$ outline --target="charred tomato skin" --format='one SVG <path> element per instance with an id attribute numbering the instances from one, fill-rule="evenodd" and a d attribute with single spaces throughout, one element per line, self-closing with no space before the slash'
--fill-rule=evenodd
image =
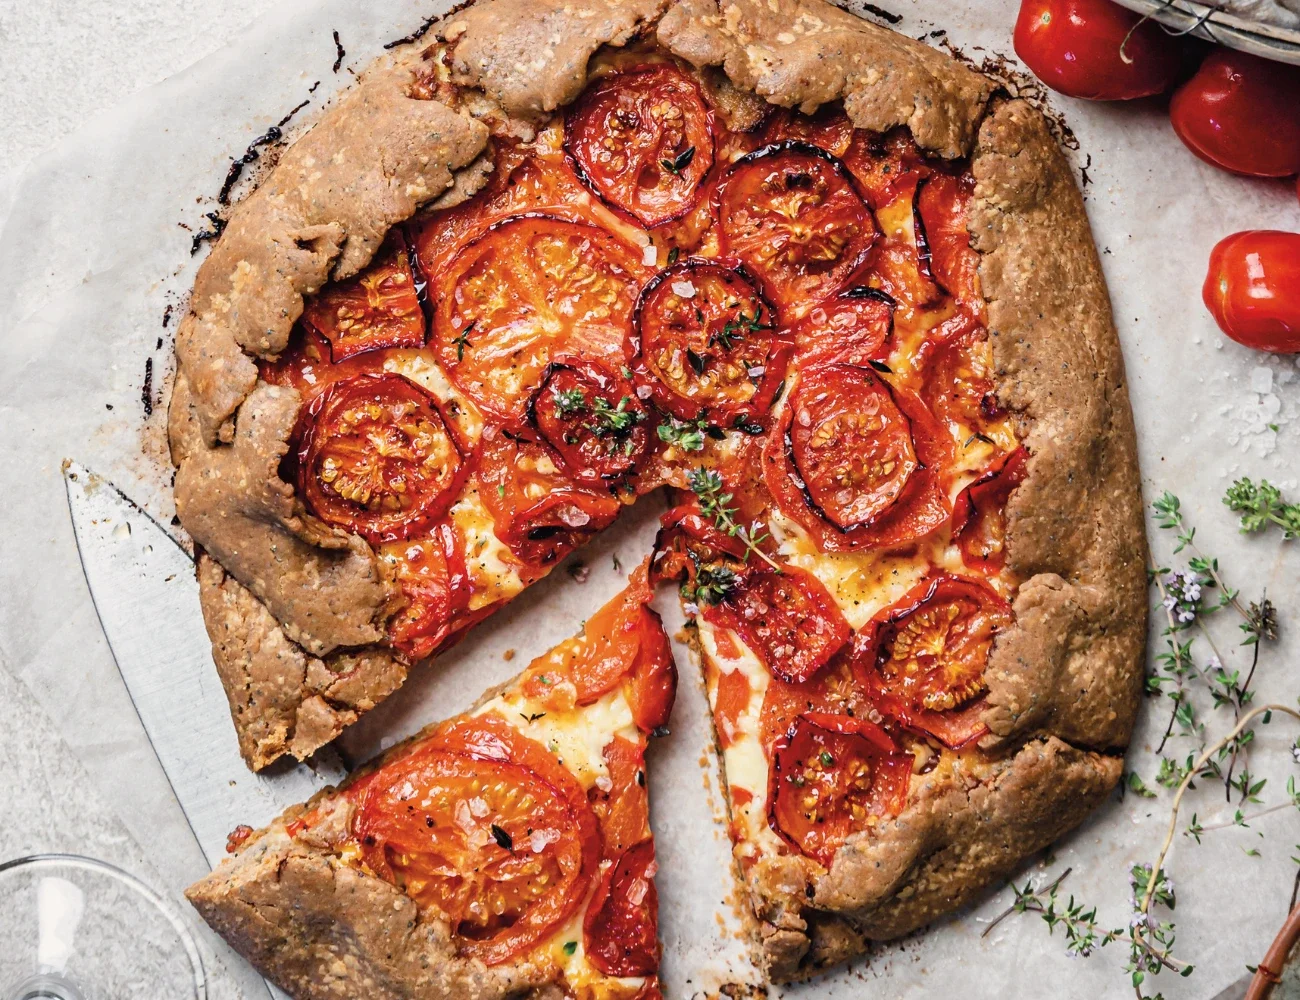
<path id="1" fill-rule="evenodd" d="M 645 285 L 638 297 L 626 351 L 637 387 L 662 410 L 681 420 L 710 419 L 724 425 L 739 419 L 756 419 L 769 410 L 785 377 L 791 353 L 788 337 L 777 328 L 776 311 L 746 269 L 736 259 L 689 258 L 664 268 Z M 725 291 L 738 297 L 735 306 L 706 301 L 703 308 L 692 301 L 706 286 L 717 295 Z M 673 286 L 688 284 L 695 290 L 690 300 L 677 296 Z M 729 383 L 718 381 L 719 367 L 735 372 Z M 687 322 L 673 327 L 673 314 L 687 313 Z M 670 366 L 678 375 L 670 374 L 659 359 L 667 351 Z M 752 385 L 752 392 L 736 391 L 736 386 Z M 676 309 L 668 309 L 676 298 Z"/>
<path id="2" fill-rule="evenodd" d="M 766 296 L 776 305 L 781 322 L 789 325 L 815 303 L 840 292 L 867 261 L 880 233 L 873 214 L 850 171 L 840 159 L 818 146 L 794 138 L 769 144 L 745 154 L 730 165 L 712 196 L 714 213 L 720 219 L 719 236 L 722 253 L 736 259 L 759 280 Z M 797 232 L 791 229 L 792 212 L 771 210 L 782 197 L 794 198 L 806 190 L 816 198 L 807 202 L 808 213 Z M 773 175 L 783 174 L 783 182 L 774 188 Z M 803 204 L 795 206 L 794 214 L 803 216 Z"/>
<path id="3" fill-rule="evenodd" d="M 602 77 L 590 85 L 565 118 L 564 147 L 578 177 L 609 206 L 650 229 L 678 219 L 691 211 L 713 166 L 715 153 L 715 121 L 698 83 L 673 64 L 659 63 L 626 68 Z M 648 113 L 653 125 L 649 135 L 643 126 Z M 679 132 L 677 143 L 667 141 Z M 621 154 L 628 162 L 617 163 Z M 637 133 L 628 137 L 629 128 Z"/>
<path id="4" fill-rule="evenodd" d="M 1022 0 L 1013 38 L 1016 53 L 1039 79 L 1052 89 L 1067 96 L 1092 100 L 1127 100 L 1162 93 L 1172 85 L 1181 65 L 1181 51 L 1177 40 L 1165 34 L 1155 21 L 1143 21 L 1140 16 L 1109 0 Z"/>
<path id="5" fill-rule="evenodd" d="M 822 551 L 842 551 L 865 548 L 897 548 L 929 535 L 948 522 L 952 507 L 947 497 L 945 468 L 951 459 L 951 440 L 925 404 L 917 396 L 890 383 L 872 369 L 835 363 L 801 373 L 800 379 L 815 373 L 817 385 L 840 377 L 850 383 L 887 385 L 892 408 L 907 422 L 914 458 L 908 459 L 913 468 L 898 494 L 884 494 L 873 517 L 866 523 L 856 523 L 847 528 L 828 517 L 794 455 L 796 442 L 793 431 L 803 399 L 801 385 L 797 383 L 764 446 L 763 479 L 781 511 L 807 528 Z M 803 434 L 817 434 L 811 413 Z M 833 488 L 829 478 L 822 491 Z M 884 478 L 893 477 L 896 470 L 890 470 Z M 810 436 L 808 448 L 817 443 Z"/>
<path id="6" fill-rule="evenodd" d="M 796 719 L 773 747 L 769 789 L 769 822 L 773 830 L 798 852 L 830 868 L 835 854 L 850 836 L 900 813 L 906 805 L 914 756 L 902 751 L 884 730 L 865 719 L 809 711 Z"/>
<path id="7" fill-rule="evenodd" d="M 982 721 L 985 691 L 984 673 L 995 637 L 1012 622 L 1012 609 L 1006 601 L 982 581 L 938 571 L 921 581 L 896 603 L 879 614 L 853 639 L 853 671 L 881 712 L 911 728 L 935 737 L 950 747 L 961 747 L 988 732 Z"/>
<path id="8" fill-rule="evenodd" d="M 1202 297 L 1221 330 L 1233 340 L 1253 349 L 1281 353 L 1300 353 L 1300 233 L 1259 230 L 1234 233 L 1220 241 L 1212 251 Z"/>
<path id="9" fill-rule="evenodd" d="M 443 514 L 455 499 L 468 472 L 468 463 L 437 398 L 420 386 L 397 373 L 365 373 L 332 383 L 301 411 L 297 431 L 296 467 L 298 494 L 311 512 L 325 522 L 357 533 L 375 544 L 409 537 Z M 375 441 L 375 434 L 384 434 L 395 447 L 413 453 L 413 461 L 383 455 Z M 433 480 L 420 477 L 420 470 L 439 455 L 429 449 L 436 446 L 443 461 Z M 420 459 L 421 446 L 430 454 Z"/>
<path id="10" fill-rule="evenodd" d="M 636 394 L 634 386 L 596 362 L 575 360 L 571 362 L 553 362 L 547 366 L 537 390 L 528 403 L 528 420 L 561 458 L 572 475 L 583 482 L 618 481 L 634 473 L 645 458 L 650 442 L 651 413 Z"/>

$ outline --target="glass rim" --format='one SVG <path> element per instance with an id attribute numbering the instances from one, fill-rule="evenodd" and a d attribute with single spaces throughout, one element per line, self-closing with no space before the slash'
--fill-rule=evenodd
<path id="1" fill-rule="evenodd" d="M 175 930 L 190 962 L 196 1000 L 207 1000 L 207 987 L 206 972 L 196 940 L 184 920 L 167 899 L 135 875 L 110 862 L 71 853 L 45 852 L 32 854 L 0 862 L 0 873 L 23 867 L 38 866 L 62 866 L 105 873 L 131 888 L 147 899 Z"/>

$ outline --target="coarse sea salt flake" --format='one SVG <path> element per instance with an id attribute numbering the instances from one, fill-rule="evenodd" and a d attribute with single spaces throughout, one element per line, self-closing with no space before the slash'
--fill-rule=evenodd
<path id="1" fill-rule="evenodd" d="M 643 264 L 647 266 L 654 266 L 657 262 L 657 248 L 652 244 L 643 247 Z"/>
<path id="2" fill-rule="evenodd" d="M 684 298 L 692 298 L 695 294 L 696 290 L 694 285 L 688 281 L 675 281 L 671 284 L 671 288 L 674 293 Z"/>
<path id="3" fill-rule="evenodd" d="M 1273 373 L 1271 369 L 1263 366 L 1257 366 L 1250 372 L 1250 387 L 1252 391 L 1262 394 L 1271 392 L 1273 381 Z"/>

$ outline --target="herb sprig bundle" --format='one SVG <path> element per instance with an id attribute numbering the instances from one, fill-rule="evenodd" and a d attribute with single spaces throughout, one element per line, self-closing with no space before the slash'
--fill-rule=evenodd
<path id="1" fill-rule="evenodd" d="M 1181 567 L 1156 566 L 1148 572 L 1159 596 L 1163 646 L 1145 683 L 1148 694 L 1169 700 L 1169 717 L 1155 751 L 1159 763 L 1151 782 L 1173 792 L 1166 836 L 1153 863 L 1134 863 L 1129 870 L 1132 910 L 1125 926 L 1107 928 L 1099 922 L 1097 909 L 1059 891 L 1070 869 L 1038 888 L 1029 880 L 1021 888 L 1012 883 L 1013 902 L 983 932 L 1015 913 L 1038 913 L 1053 935 L 1061 927 L 1070 955 L 1085 957 L 1115 942 L 1128 947 L 1126 970 L 1137 1000 L 1162 1000 L 1162 993 L 1147 993 L 1151 978 L 1165 970 L 1189 977 L 1195 966 L 1175 956 L 1174 885 L 1163 864 L 1179 830 L 1179 809 L 1198 781 L 1221 783 L 1226 800 L 1237 805 L 1231 819 L 1204 824 L 1194 811 L 1181 834 L 1198 844 L 1212 831 L 1233 827 L 1244 828 L 1263 815 L 1283 809 L 1300 809 L 1300 791 L 1293 776 L 1287 780 L 1285 801 L 1257 809 L 1268 780 L 1250 772 L 1247 759 L 1258 725 L 1268 725 L 1276 714 L 1300 721 L 1300 711 L 1284 704 L 1254 705 L 1253 685 L 1264 649 L 1278 637 L 1277 609 L 1265 594 L 1249 602 L 1227 583 L 1219 561 L 1202 553 L 1177 497 L 1166 491 L 1151 505 L 1159 528 L 1175 535 L 1174 556 L 1184 556 Z M 1240 479 L 1227 490 L 1222 503 L 1241 516 L 1241 530 L 1248 534 L 1278 526 L 1287 540 L 1300 537 L 1300 505 L 1288 504 L 1272 484 Z M 1233 617 L 1242 636 L 1238 648 L 1246 664 L 1231 664 L 1208 625 L 1220 613 Z M 1161 795 L 1138 772 L 1127 772 L 1121 789 L 1154 800 Z M 1232 712 L 1232 725 L 1224 735 L 1212 740 L 1208 733 L 1218 712 Z M 1168 750 L 1173 740 L 1190 740 L 1194 747 L 1183 755 Z M 1291 906 L 1300 892 L 1300 870 L 1298 866 Z M 1299 739 L 1292 752 L 1300 764 Z"/>

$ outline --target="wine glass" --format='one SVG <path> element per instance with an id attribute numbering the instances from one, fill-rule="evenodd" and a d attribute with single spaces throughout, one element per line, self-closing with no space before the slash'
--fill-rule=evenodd
<path id="1" fill-rule="evenodd" d="M 148 997 L 152 1000 L 207 1000 L 206 981 L 200 954 L 188 928 L 169 903 L 137 878 L 107 863 L 69 854 L 41 854 L 0 863 L 0 1000 L 113 1000 Z"/>

